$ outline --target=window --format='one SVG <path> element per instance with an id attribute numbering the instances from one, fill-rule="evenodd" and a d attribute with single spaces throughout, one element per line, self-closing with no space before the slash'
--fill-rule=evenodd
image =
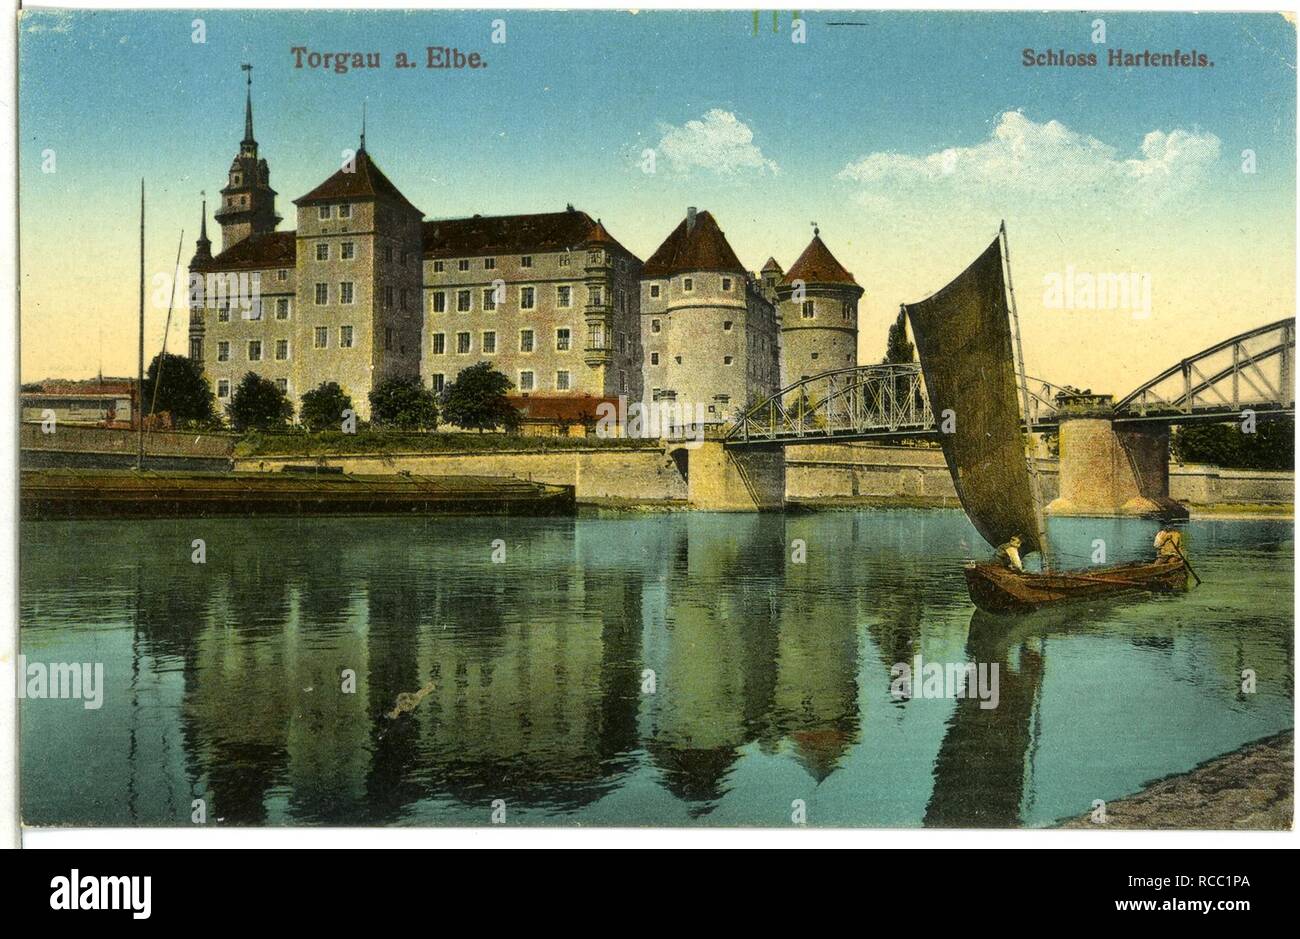
<path id="1" fill-rule="evenodd" d="M 487 288 L 483 290 L 482 301 L 482 306 L 485 311 L 492 311 L 496 309 L 496 288 Z"/>
<path id="2" fill-rule="evenodd" d="M 535 308 L 535 288 L 530 286 L 526 286 L 520 288 L 520 308 L 526 310 L 530 310 Z"/>
<path id="3" fill-rule="evenodd" d="M 230 318 L 228 301 L 223 301 L 218 311 L 218 322 L 229 322 Z"/>
<path id="4" fill-rule="evenodd" d="M 733 363 L 733 357 L 728 355 L 729 356 L 724 356 L 723 361 L 724 366 L 731 366 Z"/>
<path id="5" fill-rule="evenodd" d="M 393 297 L 394 295 L 392 286 L 388 285 L 383 288 L 383 305 L 385 309 L 391 309 L 393 305 Z"/>
<path id="6" fill-rule="evenodd" d="M 385 329 L 385 350 L 392 350 L 393 340 L 393 331 L 391 327 Z"/>
<path id="7" fill-rule="evenodd" d="M 350 260 L 355 258 L 355 243 L 350 241 L 341 243 L 341 259 L 346 260 Z"/>
<path id="8" fill-rule="evenodd" d="M 445 374 L 441 373 L 434 373 L 431 377 L 431 387 L 434 392 L 440 394 L 443 392 L 446 386 L 445 378 Z"/>
<path id="9" fill-rule="evenodd" d="M 352 304 L 354 301 L 354 282 L 345 282 L 339 283 L 340 293 L 340 303 L 345 304 Z"/>
<path id="10" fill-rule="evenodd" d="M 733 325 L 733 321 L 724 321 L 723 326 L 724 331 L 728 332 L 732 331 Z"/>
<path id="11" fill-rule="evenodd" d="M 328 344 L 328 327 L 320 326 L 314 328 L 314 347 L 320 349 L 327 348 Z"/>
<path id="12" fill-rule="evenodd" d="M 393 259 L 393 249 L 391 245 L 386 245 L 384 249 L 384 261 L 387 263 L 391 263 Z"/>
<path id="13" fill-rule="evenodd" d="M 276 318 L 280 320 L 284 320 L 289 318 L 290 308 L 290 299 L 282 297 L 276 299 Z"/>
<path id="14" fill-rule="evenodd" d="M 457 332 L 457 354 L 468 354 L 471 350 L 471 334 L 468 332 Z"/>
<path id="15" fill-rule="evenodd" d="M 572 293 L 572 286 L 564 285 L 557 287 L 557 306 L 563 308 L 567 308 L 571 307 Z"/>
<path id="16" fill-rule="evenodd" d="M 625 310 L 626 295 L 624 291 L 620 289 L 615 293 L 616 308 L 619 312 Z"/>
<path id="17" fill-rule="evenodd" d="M 459 259 L 457 263 L 459 271 L 465 272 L 470 270 L 470 263 L 468 259 Z"/>
<path id="18" fill-rule="evenodd" d="M 485 354 L 495 354 L 496 350 L 496 333 L 493 331 L 486 331 L 482 333 L 481 344 L 481 351 Z"/>
<path id="19" fill-rule="evenodd" d="M 603 294 L 600 287 L 592 287 L 590 290 L 590 305 L 595 306 L 601 306 L 603 302 Z"/>
<path id="20" fill-rule="evenodd" d="M 446 335 L 443 333 L 434 333 L 432 339 L 432 354 L 445 354 L 446 350 Z"/>
<path id="21" fill-rule="evenodd" d="M 660 298 L 660 285 L 656 284 L 651 284 L 649 290 L 649 294 L 651 298 Z"/>
<path id="22" fill-rule="evenodd" d="M 275 383 L 279 391 L 283 394 L 287 394 L 288 389 L 287 378 L 277 378 Z"/>
<path id="23" fill-rule="evenodd" d="M 845 302 L 842 306 L 842 317 L 844 320 L 848 320 L 852 318 L 853 304 L 850 302 Z"/>
<path id="24" fill-rule="evenodd" d="M 530 329 L 525 329 L 520 331 L 520 352 L 532 352 L 534 347 L 534 332 Z"/>
<path id="25" fill-rule="evenodd" d="M 441 260 L 437 260 L 433 262 L 433 269 L 434 273 L 440 273 L 444 272 L 445 268 L 445 263 Z"/>
<path id="26" fill-rule="evenodd" d="M 483 266 L 485 270 L 491 270 L 496 268 L 496 259 L 493 257 L 488 257 L 483 259 Z"/>
<path id="27" fill-rule="evenodd" d="M 693 278 L 689 277 L 685 277 L 683 280 L 683 291 L 688 293 L 693 291 Z"/>
<path id="28" fill-rule="evenodd" d="M 224 362 L 229 361 L 229 351 L 230 343 L 227 341 L 218 341 L 217 346 L 217 362 Z"/>
<path id="29" fill-rule="evenodd" d="M 801 313 L 802 318 L 814 318 L 814 302 L 811 300 L 806 300 L 802 302 Z"/>
<path id="30" fill-rule="evenodd" d="M 404 287 L 400 289 L 400 298 L 399 307 L 401 311 L 405 312 L 408 308 L 408 289 Z"/>
<path id="31" fill-rule="evenodd" d="M 286 361 L 289 357 L 289 341 L 286 339 L 277 339 L 275 346 L 275 359 L 278 361 Z"/>
<path id="32" fill-rule="evenodd" d="M 217 393 L 219 398 L 226 398 L 230 396 L 230 382 L 226 379 L 220 379 L 217 383 Z"/>
<path id="33" fill-rule="evenodd" d="M 316 261 L 327 261 L 329 258 L 329 244 L 326 242 L 321 242 L 316 245 Z"/>
<path id="34" fill-rule="evenodd" d="M 189 352 L 190 359 L 194 361 L 201 361 L 203 356 L 203 339 L 196 337 L 190 339 Z"/>
<path id="35" fill-rule="evenodd" d="M 463 313 L 471 311 L 472 297 L 472 291 L 467 289 L 457 291 L 457 312 Z"/>
<path id="36" fill-rule="evenodd" d="M 651 332 L 655 334 L 660 333 L 661 329 L 661 323 L 659 319 L 651 319 Z"/>
<path id="37" fill-rule="evenodd" d="M 253 299 L 251 304 L 247 310 L 246 318 L 251 321 L 256 321 L 261 319 L 261 297 Z"/>
<path id="38" fill-rule="evenodd" d="M 525 392 L 532 391 L 534 387 L 534 373 L 530 370 L 523 370 L 519 372 L 519 389 Z"/>
<path id="39" fill-rule="evenodd" d="M 282 282 L 287 280 L 288 276 L 288 269 L 279 269 L 277 273 L 277 279 Z"/>
<path id="40" fill-rule="evenodd" d="M 675 363 L 679 365 L 682 364 L 682 355 L 678 355 L 674 357 Z"/>
<path id="41" fill-rule="evenodd" d="M 566 249 L 561 255 L 558 262 L 560 267 L 569 267 L 571 263 L 571 253 Z"/>
<path id="42" fill-rule="evenodd" d="M 524 255 L 526 256 L 521 256 L 520 265 L 523 268 L 533 268 L 533 260 L 532 256 Z"/>
<path id="43" fill-rule="evenodd" d="M 626 371 L 619 370 L 619 388 L 620 392 L 627 392 L 628 388 L 627 376 Z"/>
<path id="44" fill-rule="evenodd" d="M 650 365 L 659 365 L 659 352 L 652 352 Z"/>
<path id="45" fill-rule="evenodd" d="M 556 347 L 557 351 L 569 351 L 571 344 L 571 333 L 569 328 L 558 328 L 556 331 Z"/>
<path id="46" fill-rule="evenodd" d="M 332 212 L 332 207 L 329 205 L 321 205 L 318 209 L 318 218 L 321 220 L 327 220 L 331 218 Z"/>
<path id="47" fill-rule="evenodd" d="M 432 311 L 435 313 L 445 313 L 447 308 L 446 301 L 447 299 L 445 291 L 435 291 L 432 295 Z"/>
<path id="48" fill-rule="evenodd" d="M 570 372 L 566 370 L 557 370 L 555 384 L 556 390 L 565 391 L 570 389 Z"/>
<path id="49" fill-rule="evenodd" d="M 725 292 L 730 292 L 732 289 L 732 278 L 728 277 L 722 277 L 722 290 Z"/>
<path id="50" fill-rule="evenodd" d="M 315 301 L 316 305 L 326 305 L 328 302 L 328 285 L 325 283 L 315 283 Z"/>
<path id="51" fill-rule="evenodd" d="M 353 348 L 353 326 L 349 325 L 344 325 L 339 327 L 339 348 Z"/>

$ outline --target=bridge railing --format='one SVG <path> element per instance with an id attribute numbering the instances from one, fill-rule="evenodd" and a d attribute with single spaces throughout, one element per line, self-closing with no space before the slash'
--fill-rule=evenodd
<path id="1" fill-rule="evenodd" d="M 932 412 L 919 363 L 859 366 L 833 370 L 799 380 L 747 409 L 726 432 L 726 440 L 737 443 L 808 441 L 879 436 L 927 436 L 939 432 L 939 423 Z M 1031 426 L 1050 425 L 1055 421 L 1058 396 L 1065 390 L 1041 379 L 1029 378 Z"/>

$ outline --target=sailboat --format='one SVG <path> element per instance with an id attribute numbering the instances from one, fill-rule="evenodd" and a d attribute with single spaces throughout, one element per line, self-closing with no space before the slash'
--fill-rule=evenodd
<path id="1" fill-rule="evenodd" d="M 977 531 L 993 547 L 1020 536 L 1022 555 L 1040 554 L 1042 573 L 1020 571 L 994 564 L 971 563 L 964 569 L 970 597 L 979 609 L 996 614 L 1021 613 L 1060 603 L 1132 591 L 1171 591 L 1185 588 L 1189 570 L 1183 557 L 1161 558 L 1156 561 L 1072 571 L 1051 570 L 1036 462 L 1027 456 L 1022 421 L 1030 412 L 1004 222 L 993 242 L 966 270 L 929 298 L 903 306 L 910 322 L 932 410 L 938 420 L 952 415 L 951 433 L 940 433 L 940 443 L 961 504 Z"/>

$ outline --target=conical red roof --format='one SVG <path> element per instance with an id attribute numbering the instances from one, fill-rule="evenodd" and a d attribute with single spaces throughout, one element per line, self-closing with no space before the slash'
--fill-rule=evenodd
<path id="1" fill-rule="evenodd" d="M 744 276 L 746 272 L 711 213 L 703 210 L 695 215 L 693 227 L 688 218 L 683 220 L 647 261 L 641 275 L 647 278 L 666 278 L 676 274 L 697 271 L 733 272 Z"/>
<path id="2" fill-rule="evenodd" d="M 781 285 L 789 285 L 798 279 L 807 284 L 842 284 L 857 285 L 853 275 L 840 264 L 816 233 L 813 239 L 781 281 Z"/>
<path id="3" fill-rule="evenodd" d="M 351 173 L 341 168 L 310 192 L 294 201 L 296 205 L 361 198 L 388 198 L 414 211 L 419 212 L 386 176 L 363 148 L 357 151 Z"/>

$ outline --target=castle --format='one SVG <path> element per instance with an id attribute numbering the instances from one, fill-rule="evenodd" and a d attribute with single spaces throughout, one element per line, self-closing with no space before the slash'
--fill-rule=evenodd
<path id="1" fill-rule="evenodd" d="M 221 251 L 214 255 L 207 231 L 206 203 L 190 271 L 192 284 L 249 283 L 252 297 L 241 303 L 234 291 L 190 290 L 189 356 L 201 364 L 224 408 L 243 374 L 252 371 L 275 382 L 297 408 L 303 393 L 334 380 L 349 394 L 360 419 L 369 418 L 368 392 L 388 377 L 415 377 L 439 392 L 469 365 L 488 361 L 512 380 L 516 394 L 674 402 L 698 408 L 711 421 L 724 421 L 803 376 L 856 364 L 857 304 L 863 292 L 817 234 L 788 273 L 770 258 L 758 276 L 744 269 L 711 213 L 693 208 L 645 263 L 617 241 L 601 221 L 570 205 L 558 213 L 428 220 L 384 174 L 366 148 L 364 122 L 356 154 L 317 187 L 295 200 L 297 229 L 281 232 L 269 167 L 254 136 L 250 77 L 247 90 L 244 133 L 214 217 L 221 228 Z"/>

